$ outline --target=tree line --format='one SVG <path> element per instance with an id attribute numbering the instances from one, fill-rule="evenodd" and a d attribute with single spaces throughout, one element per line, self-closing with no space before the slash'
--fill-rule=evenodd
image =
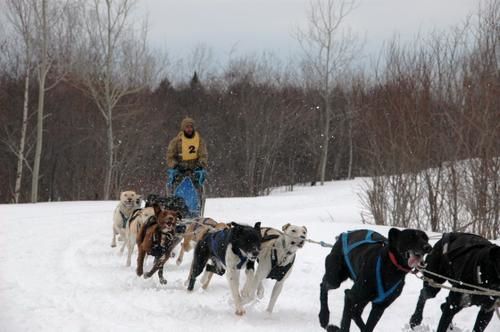
<path id="1" fill-rule="evenodd" d="M 353 1 L 317 0 L 308 11 L 308 28 L 295 34 L 302 51 L 300 60 L 284 62 L 271 54 L 236 56 L 215 71 L 208 48 L 200 46 L 185 60 L 181 80 L 179 65 L 146 43 L 147 27 L 133 15 L 133 0 L 62 1 L 50 0 L 6 0 L 3 4 L 6 13 L 0 39 L 0 171 L 0 202 L 113 199 L 121 190 L 131 188 L 142 193 L 164 193 L 166 178 L 165 156 L 168 142 L 179 130 L 180 121 L 186 116 L 192 116 L 208 146 L 209 158 L 208 196 L 241 196 L 266 194 L 274 187 L 321 183 L 326 180 L 370 176 L 362 195 L 366 222 L 428 228 L 433 230 L 466 229 L 492 237 L 499 233 L 500 115 L 500 0 L 483 1 L 477 12 L 459 26 L 405 43 L 395 39 L 384 47 L 376 64 L 362 69 L 354 69 L 353 60 L 359 49 L 359 40 L 342 29 L 344 19 L 355 7 Z"/>

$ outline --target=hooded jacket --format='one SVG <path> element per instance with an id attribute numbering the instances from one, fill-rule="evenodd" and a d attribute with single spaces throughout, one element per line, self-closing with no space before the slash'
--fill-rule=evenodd
<path id="1" fill-rule="evenodd" d="M 195 123 L 193 119 L 187 117 L 181 121 L 181 131 L 170 142 L 168 146 L 167 155 L 167 168 L 173 168 L 179 166 L 186 169 L 194 169 L 200 167 L 206 168 L 208 164 L 208 155 L 205 143 L 198 131 L 194 130 L 194 134 L 198 136 L 199 140 L 199 144 L 198 148 L 196 152 L 196 158 L 191 160 L 183 160 L 182 155 L 182 139 L 185 138 L 184 130 L 188 125 L 192 125 L 195 129 Z"/>

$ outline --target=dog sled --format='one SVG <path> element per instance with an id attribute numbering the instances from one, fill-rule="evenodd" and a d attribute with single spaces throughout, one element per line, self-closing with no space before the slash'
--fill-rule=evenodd
<path id="1" fill-rule="evenodd" d="M 190 170 L 190 169 L 183 170 L 175 169 L 174 172 L 168 173 L 167 192 L 167 196 L 184 200 L 187 211 L 185 215 L 182 216 L 185 218 L 192 218 L 203 217 L 204 213 L 205 200 L 204 193 L 205 171 L 201 169 Z"/>

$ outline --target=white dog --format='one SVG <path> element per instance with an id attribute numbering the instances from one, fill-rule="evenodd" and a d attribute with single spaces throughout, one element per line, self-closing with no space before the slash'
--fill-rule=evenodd
<path id="1" fill-rule="evenodd" d="M 307 227 L 292 225 L 288 223 L 282 227 L 283 232 L 272 228 L 261 228 L 262 238 L 261 250 L 258 259 L 258 266 L 254 275 L 253 271 L 253 267 L 248 264 L 246 273 L 247 279 L 244 287 L 242 291 L 242 297 L 248 302 L 254 299 L 256 291 L 258 298 L 262 298 L 264 294 L 264 290 L 262 282 L 265 278 L 276 279 L 273 289 L 269 304 L 266 310 L 271 313 L 282 290 L 285 281 L 291 273 L 297 250 L 303 247 L 307 236 Z"/>
<path id="2" fill-rule="evenodd" d="M 155 207 L 148 207 L 143 209 L 135 210 L 129 219 L 126 223 L 125 232 L 125 240 L 120 250 L 121 253 L 123 253 L 126 246 L 128 249 L 126 266 L 131 266 L 131 259 L 134 249 L 136 245 L 136 240 L 142 226 L 148 221 L 150 217 L 157 216 L 161 210 L 157 204 Z"/>
<path id="3" fill-rule="evenodd" d="M 125 191 L 120 193 L 120 201 L 117 207 L 115 208 L 113 216 L 113 235 L 112 240 L 111 247 L 116 247 L 116 235 L 120 235 L 119 239 L 124 240 L 126 236 L 125 232 L 126 228 L 125 228 L 127 221 L 130 217 L 133 211 L 141 207 L 141 197 L 133 191 Z"/>

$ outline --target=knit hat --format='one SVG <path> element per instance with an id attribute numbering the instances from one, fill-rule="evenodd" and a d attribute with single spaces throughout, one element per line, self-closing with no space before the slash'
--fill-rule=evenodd
<path id="1" fill-rule="evenodd" d="M 195 124 L 194 120 L 192 118 L 188 117 L 187 117 L 183 119 L 181 123 L 181 130 L 184 131 L 187 126 L 190 125 L 194 128 Z"/>

